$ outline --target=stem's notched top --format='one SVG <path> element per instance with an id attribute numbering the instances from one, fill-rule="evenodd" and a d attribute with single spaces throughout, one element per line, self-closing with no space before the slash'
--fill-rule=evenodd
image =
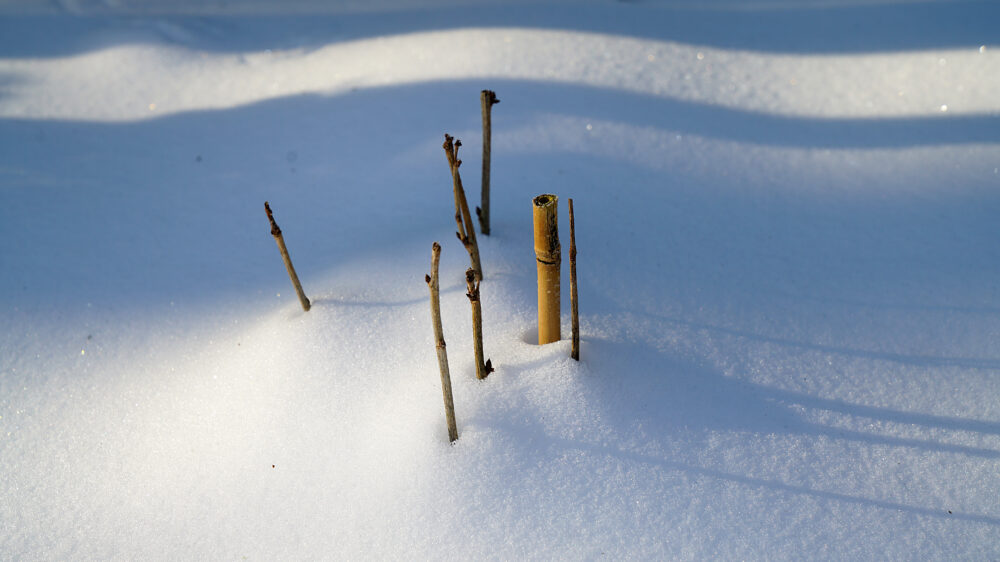
<path id="1" fill-rule="evenodd" d="M 481 207 L 476 207 L 476 213 L 479 219 L 481 230 L 484 235 L 490 235 L 490 182 L 491 148 L 492 129 L 491 122 L 491 107 L 499 102 L 494 91 L 488 90 L 482 90 L 480 96 L 483 125 L 483 129 L 481 189 Z"/>
<path id="2" fill-rule="evenodd" d="M 275 221 L 273 217 L 272 211 L 269 205 L 269 202 L 265 201 L 265 208 L 266 212 L 271 228 L 271 232 L 272 236 L 277 237 L 281 236 L 281 231 Z"/>
<path id="3" fill-rule="evenodd" d="M 500 101 L 496 96 L 495 92 L 491 90 L 482 90 L 481 93 L 482 96 L 490 106 L 493 105 L 498 104 Z"/>

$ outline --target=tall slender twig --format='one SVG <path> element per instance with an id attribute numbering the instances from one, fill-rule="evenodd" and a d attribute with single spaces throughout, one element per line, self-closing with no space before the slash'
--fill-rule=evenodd
<path id="1" fill-rule="evenodd" d="M 481 232 L 485 235 L 490 235 L 490 176 L 491 154 L 491 106 L 500 102 L 492 90 L 481 90 L 481 102 L 483 126 L 482 182 L 481 187 L 481 207 L 477 207 L 476 211 L 480 222 Z"/>
<path id="2" fill-rule="evenodd" d="M 560 321 L 560 285 L 561 251 L 558 234 L 557 211 L 558 197 L 551 194 L 542 194 L 533 199 L 534 248 L 536 256 L 538 303 L 538 343 L 541 345 L 561 340 Z"/>
<path id="3" fill-rule="evenodd" d="M 449 440 L 453 442 L 457 440 L 458 436 L 450 376 L 440 310 L 439 285 L 439 264 L 441 249 L 439 243 L 433 242 L 432 250 L 431 275 L 424 276 L 430 291 L 430 298 L 431 312 L 437 352 L 446 418 L 449 436 Z"/>
<path id="4" fill-rule="evenodd" d="M 445 133 L 445 141 L 443 145 L 452 175 L 456 211 L 455 218 L 457 226 L 456 235 L 468 251 L 472 268 L 476 271 L 477 279 L 482 280 L 483 274 L 475 231 L 459 172 L 459 168 L 462 162 L 457 156 L 461 141 L 455 140 L 449 135 Z"/>
<path id="5" fill-rule="evenodd" d="M 474 346 L 476 366 L 477 378 L 481 380 L 486 378 L 493 370 L 491 360 L 484 361 L 482 330 L 482 317 L 480 297 L 480 282 L 477 278 L 474 270 L 470 267 L 466 273 L 466 279 L 468 290 L 467 295 L 471 303 Z"/>
<path id="6" fill-rule="evenodd" d="M 284 241 L 282 232 L 274 220 L 272 212 L 266 200 L 265 205 L 266 212 L 271 228 L 271 233 L 276 241 L 283 260 L 293 285 L 296 291 L 301 305 L 304 311 L 309 311 L 311 307 L 310 301 L 305 295 L 294 268 Z"/>
<path id="7" fill-rule="evenodd" d="M 571 357 L 579 362 L 579 349 L 580 341 L 578 307 L 578 296 L 576 262 L 575 228 L 573 198 L 568 199 L 568 200 L 568 207 L 570 231 L 570 245 L 569 252 L 570 274 L 571 306 L 572 336 L 572 344 Z"/>

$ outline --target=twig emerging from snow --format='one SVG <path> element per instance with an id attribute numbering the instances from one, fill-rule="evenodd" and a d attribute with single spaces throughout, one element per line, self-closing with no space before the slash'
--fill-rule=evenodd
<path id="1" fill-rule="evenodd" d="M 271 226 L 271 233 L 274 237 L 276 241 L 283 260 L 293 285 L 297 293 L 301 305 L 304 311 L 309 311 L 311 307 L 310 301 L 305 295 L 294 268 L 291 261 L 288 251 L 283 238 L 282 232 L 274 220 L 272 212 L 267 201 L 265 201 L 265 208 L 269 222 Z"/>
<path id="2" fill-rule="evenodd" d="M 457 158 L 458 149 L 461 145 L 461 141 L 455 140 L 449 135 L 445 133 L 445 141 L 443 145 L 452 175 L 456 211 L 455 218 L 457 225 L 456 235 L 468 251 L 472 268 L 475 272 L 478 280 L 483 280 L 483 274 L 475 231 L 459 172 L 462 161 Z"/>
<path id="3" fill-rule="evenodd" d="M 483 127 L 482 179 L 481 190 L 481 207 L 477 207 L 476 211 L 480 222 L 481 232 L 485 235 L 490 235 L 490 175 L 491 153 L 491 106 L 500 102 L 492 90 L 481 90 L 481 100 Z"/>
<path id="4" fill-rule="evenodd" d="M 572 344 L 571 357 L 579 362 L 579 350 L 580 340 L 578 310 L 578 294 L 577 283 L 576 260 L 575 229 L 573 198 L 568 198 L 568 208 L 570 231 L 570 245 L 569 252 L 570 274 L 571 306 L 572 338 Z"/>
<path id="5" fill-rule="evenodd" d="M 432 250 L 431 275 L 424 276 L 430 291 L 430 298 L 431 312 L 436 345 L 436 349 L 439 366 L 445 411 L 448 428 L 449 439 L 452 443 L 457 440 L 458 436 L 448 362 L 441 318 L 439 291 L 439 264 L 441 248 L 438 242 L 433 242 Z"/>
<path id="6" fill-rule="evenodd" d="M 466 279 L 468 290 L 467 295 L 471 303 L 474 345 L 477 376 L 478 379 L 484 379 L 494 370 L 492 366 L 491 360 L 483 361 L 484 354 L 483 350 L 482 331 L 482 318 L 480 298 L 480 283 L 477 278 L 474 270 L 471 268 L 466 271 Z"/>
<path id="7" fill-rule="evenodd" d="M 533 204 L 534 246 L 536 258 L 538 296 L 538 343 L 541 345 L 561 340 L 560 323 L 560 286 L 561 248 L 558 235 L 557 212 L 558 197 L 549 193 L 534 197 Z"/>

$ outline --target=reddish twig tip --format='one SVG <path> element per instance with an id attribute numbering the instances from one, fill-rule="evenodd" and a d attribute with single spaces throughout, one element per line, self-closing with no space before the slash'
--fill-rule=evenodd
<path id="1" fill-rule="evenodd" d="M 445 141 L 442 146 L 446 153 L 449 164 L 453 171 L 461 165 L 461 160 L 457 159 L 458 148 L 462 146 L 461 140 L 456 140 L 455 138 L 445 132 Z"/>
<path id="2" fill-rule="evenodd" d="M 265 201 L 265 209 L 271 228 L 271 235 L 277 237 L 281 235 L 281 231 L 275 221 L 273 217 L 272 211 L 269 205 L 269 202 Z"/>

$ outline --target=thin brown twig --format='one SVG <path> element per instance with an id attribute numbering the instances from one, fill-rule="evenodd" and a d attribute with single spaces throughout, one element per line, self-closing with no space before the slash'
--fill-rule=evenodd
<path id="1" fill-rule="evenodd" d="M 578 294 L 577 281 L 576 258 L 577 251 L 575 241 L 575 227 L 573 198 L 568 198 L 568 208 L 570 231 L 570 244 L 569 251 L 570 273 L 571 311 L 572 333 L 572 344 L 571 357 L 579 362 L 579 354 L 580 338 L 578 308 Z"/>
<path id="2" fill-rule="evenodd" d="M 458 157 L 458 149 L 461 145 L 461 140 L 455 140 L 449 135 L 445 133 L 445 141 L 443 145 L 452 175 L 456 212 L 455 217 L 458 229 L 456 235 L 470 255 L 470 262 L 479 280 L 483 280 L 483 274 L 475 231 L 464 190 L 459 172 L 459 168 L 462 162 Z"/>
<path id="3" fill-rule="evenodd" d="M 481 90 L 481 103 L 483 126 L 483 143 L 481 197 L 481 207 L 475 208 L 480 222 L 481 232 L 485 235 L 490 235 L 490 177 L 491 155 L 491 107 L 500 102 L 492 90 Z"/>
<path id="4" fill-rule="evenodd" d="M 281 230 L 275 222 L 269 203 L 265 200 L 265 209 L 271 228 L 271 233 L 276 241 L 287 271 L 298 296 L 301 305 L 304 311 L 309 311 L 311 307 L 311 303 L 305 294 L 291 261 Z"/>
<path id="5" fill-rule="evenodd" d="M 431 274 L 424 276 L 430 291 L 430 298 L 431 312 L 436 344 L 436 350 L 439 366 L 443 397 L 450 443 L 456 441 L 458 437 L 451 382 L 441 318 L 439 290 L 439 265 L 441 249 L 439 243 L 433 242 L 432 250 Z"/>

